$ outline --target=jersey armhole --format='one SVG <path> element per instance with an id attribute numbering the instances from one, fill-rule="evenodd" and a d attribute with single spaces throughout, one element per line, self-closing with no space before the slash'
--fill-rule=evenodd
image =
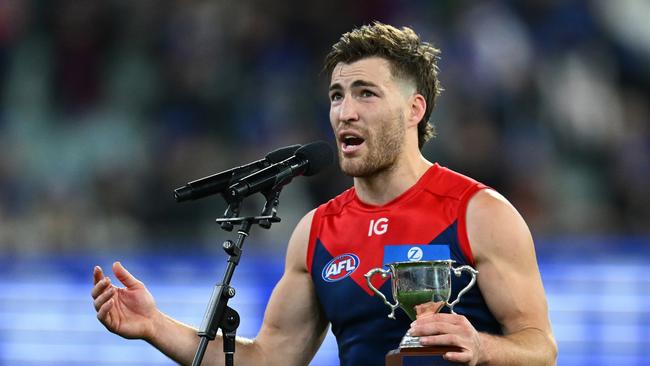
<path id="1" fill-rule="evenodd" d="M 476 266 L 468 236 L 467 231 L 466 219 L 467 213 L 467 208 L 469 201 L 475 194 L 481 190 L 490 188 L 487 186 L 479 183 L 479 184 L 474 185 L 470 188 L 462 195 L 458 215 L 458 235 L 460 248 L 467 261 L 472 267 Z"/>
<path id="2" fill-rule="evenodd" d="M 309 239 L 307 250 L 306 264 L 307 272 L 311 274 L 312 267 L 315 248 L 317 238 L 320 226 L 320 222 L 322 209 L 320 207 L 315 210 L 312 218 Z"/>

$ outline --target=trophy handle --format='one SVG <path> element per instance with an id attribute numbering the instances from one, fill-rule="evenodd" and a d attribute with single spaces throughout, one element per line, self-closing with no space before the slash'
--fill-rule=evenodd
<path id="1" fill-rule="evenodd" d="M 370 289 L 381 298 L 386 305 L 391 308 L 391 313 L 387 316 L 392 319 L 396 319 L 394 314 L 395 310 L 399 305 L 399 301 L 396 300 L 396 304 L 391 304 L 387 299 L 384 294 L 375 288 L 371 283 L 371 277 L 380 272 L 383 279 L 387 278 L 386 277 L 391 274 L 391 271 L 378 268 L 373 268 L 363 276 L 367 278 L 366 279 L 367 284 Z"/>
<path id="2" fill-rule="evenodd" d="M 447 301 L 446 305 L 449 307 L 451 314 L 455 314 L 453 309 L 455 305 L 459 302 L 462 295 L 463 295 L 472 288 L 476 281 L 476 277 L 478 273 L 478 271 L 468 265 L 466 265 L 456 268 L 451 267 L 456 277 L 460 277 L 463 271 L 469 272 L 472 277 L 470 281 L 458 294 L 457 298 L 453 302 L 449 303 Z"/>

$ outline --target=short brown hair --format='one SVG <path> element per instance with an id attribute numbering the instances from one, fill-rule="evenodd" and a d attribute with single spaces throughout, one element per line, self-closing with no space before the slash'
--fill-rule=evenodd
<path id="1" fill-rule="evenodd" d="M 417 90 L 426 100 L 426 107 L 424 116 L 418 125 L 418 142 L 420 150 L 425 142 L 435 135 L 435 129 L 429 120 L 435 104 L 436 97 L 441 93 L 442 89 L 438 79 L 438 69 L 437 62 L 441 51 L 428 43 L 421 41 L 419 37 L 411 28 L 405 27 L 401 29 L 375 21 L 372 25 L 362 26 L 342 35 L 339 41 L 333 45 L 324 62 L 324 70 L 330 78 L 334 69 L 339 62 L 351 63 L 367 57 L 377 56 L 388 60 L 393 77 L 401 78 L 415 82 Z"/>

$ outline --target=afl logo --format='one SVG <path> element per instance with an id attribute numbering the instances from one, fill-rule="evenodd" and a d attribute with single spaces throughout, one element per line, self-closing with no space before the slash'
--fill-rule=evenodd
<path id="1" fill-rule="evenodd" d="M 325 282 L 334 282 L 339 281 L 351 275 L 358 267 L 360 262 L 358 257 L 354 254 L 347 253 L 336 257 L 325 265 L 322 272 L 322 277 Z"/>

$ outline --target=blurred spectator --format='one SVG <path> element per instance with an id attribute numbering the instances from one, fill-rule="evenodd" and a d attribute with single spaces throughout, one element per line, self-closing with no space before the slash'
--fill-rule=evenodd
<path id="1" fill-rule="evenodd" d="M 319 139 L 331 141 L 327 111 L 326 82 L 319 74 L 323 55 L 343 30 L 374 20 L 410 26 L 442 48 L 441 77 L 445 90 L 433 115 L 439 137 L 425 146 L 426 156 L 479 179 L 503 192 L 523 212 L 535 234 L 584 233 L 648 233 L 650 218 L 650 68 L 650 26 L 642 14 L 650 12 L 649 5 L 641 1 L 593 1 L 377 2 L 363 1 L 343 12 L 344 2 L 319 2 L 314 6 L 298 1 L 278 2 L 130 1 L 107 0 L 87 2 L 64 0 L 49 2 L 0 0 L 0 228 L 0 250 L 28 253 L 45 250 L 126 249 L 144 245 L 179 247 L 188 243 L 211 246 L 219 234 L 213 220 L 226 208 L 218 197 L 190 204 L 176 205 L 171 190 L 191 180 L 256 159 L 277 147 Z M 254 238 L 283 247 L 292 223 L 312 207 L 345 189 L 352 182 L 333 168 L 321 176 L 297 180 L 283 192 L 280 215 L 285 223 Z M 257 201 L 248 208 L 255 213 Z"/>

